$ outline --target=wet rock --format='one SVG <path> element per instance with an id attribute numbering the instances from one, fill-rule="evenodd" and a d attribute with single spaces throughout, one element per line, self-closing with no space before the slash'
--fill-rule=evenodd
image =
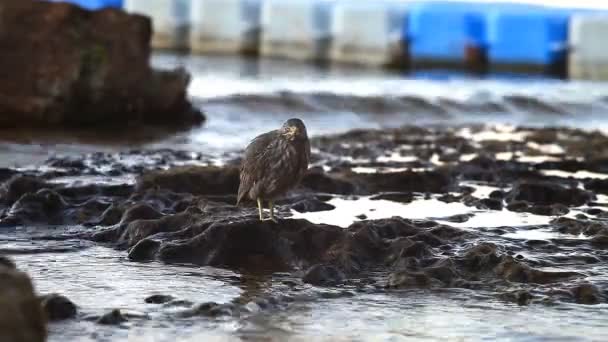
<path id="1" fill-rule="evenodd" d="M 604 300 L 604 295 L 602 291 L 598 287 L 588 283 L 583 283 L 585 284 L 580 284 L 571 288 L 570 291 L 576 302 L 580 304 L 587 304 L 589 305 L 594 304 L 598 304 Z"/>
<path id="2" fill-rule="evenodd" d="M 159 219 L 164 215 L 158 211 L 158 210 L 147 203 L 138 203 L 132 206 L 125 211 L 120 220 L 121 223 L 125 224 L 130 223 L 137 220 L 152 220 Z"/>
<path id="3" fill-rule="evenodd" d="M 303 278 L 304 282 L 314 285 L 323 286 L 333 286 L 339 284 L 345 280 L 345 276 L 343 272 L 334 266 L 330 265 L 315 265 L 308 269 L 305 274 Z"/>
<path id="4" fill-rule="evenodd" d="M 307 199 L 298 202 L 292 205 L 291 209 L 301 213 L 311 212 L 328 211 L 335 209 L 335 206 L 321 201 L 316 199 Z"/>
<path id="5" fill-rule="evenodd" d="M 161 246 L 161 242 L 156 240 L 148 239 L 143 239 L 136 243 L 129 251 L 128 258 L 133 261 L 142 261 L 153 260 L 155 255 L 157 254 Z"/>
<path id="6" fill-rule="evenodd" d="M 543 205 L 547 205 L 560 204 L 568 206 L 581 206 L 594 199 L 594 195 L 590 192 L 579 189 L 575 187 L 567 187 L 556 183 L 544 182 L 520 182 L 515 184 L 512 190 L 507 194 L 507 202 L 520 201 L 526 201 L 534 204 Z"/>
<path id="7" fill-rule="evenodd" d="M 387 288 L 427 288 L 432 286 L 432 279 L 427 275 L 421 272 L 414 272 L 405 270 L 390 274 L 387 281 Z"/>
<path id="8" fill-rule="evenodd" d="M 169 190 L 176 193 L 188 193 L 198 195 L 211 195 L 234 194 L 238 191 L 239 181 L 239 170 L 235 167 L 220 168 L 214 167 L 184 166 L 186 167 L 176 167 L 169 170 L 155 171 L 145 174 L 137 179 L 136 191 L 142 192 L 151 189 L 160 189 Z"/>
<path id="9" fill-rule="evenodd" d="M 31 281 L 28 275 L 14 268 L 13 265 L 6 266 L 7 262 L 3 262 L 0 266 L 0 308 L 0 341 L 45 342 L 47 337 L 46 319 L 39 300 L 36 295 Z"/>
<path id="10" fill-rule="evenodd" d="M 350 181 L 342 178 L 338 175 L 329 175 L 318 169 L 311 169 L 305 174 L 299 186 L 313 191 L 325 193 L 346 195 L 353 194 L 356 189 L 355 185 Z"/>
<path id="11" fill-rule="evenodd" d="M 467 271 L 475 273 L 484 273 L 492 270 L 501 263 L 501 258 L 498 254 L 498 250 L 497 246 L 491 243 L 481 243 L 468 248 L 464 253 L 461 262 Z"/>
<path id="12" fill-rule="evenodd" d="M 593 246 L 597 248 L 607 249 L 608 247 L 608 234 L 604 235 L 600 235 L 593 237 L 590 241 Z"/>
<path id="13" fill-rule="evenodd" d="M 585 189 L 593 191 L 597 193 L 604 194 L 608 194 L 608 179 L 593 179 L 586 181 L 584 185 Z"/>
<path id="14" fill-rule="evenodd" d="M 449 222 L 458 223 L 462 223 L 467 222 L 470 218 L 474 216 L 473 214 L 457 214 L 459 215 L 455 215 L 439 219 Z"/>
<path id="15" fill-rule="evenodd" d="M 386 200 L 396 202 L 405 203 L 409 203 L 413 201 L 414 199 L 414 194 L 410 192 L 387 192 L 383 193 L 380 193 L 369 198 L 372 200 Z"/>
<path id="16" fill-rule="evenodd" d="M 353 178 L 371 193 L 386 192 L 401 192 L 442 193 L 447 191 L 452 184 L 450 177 L 444 173 L 436 171 L 419 172 L 407 171 L 397 172 L 365 174 L 357 174 Z"/>
<path id="17" fill-rule="evenodd" d="M 162 304 L 167 303 L 172 301 L 176 298 L 170 295 L 155 294 L 145 298 L 145 303 L 152 304 Z"/>
<path id="18" fill-rule="evenodd" d="M 498 276 L 502 277 L 506 280 L 513 282 L 545 284 L 563 280 L 570 278 L 583 276 L 582 274 L 574 272 L 562 272 L 556 271 L 554 272 L 537 270 L 521 262 L 517 261 L 511 257 L 505 257 L 503 261 L 496 267 L 495 271 Z"/>
<path id="19" fill-rule="evenodd" d="M 512 291 L 501 294 L 501 298 L 508 301 L 513 302 L 521 306 L 528 305 L 530 304 L 535 297 L 529 291 L 525 290 L 515 290 L 517 291 Z"/>
<path id="20" fill-rule="evenodd" d="M 202 265 L 220 266 L 236 269 L 261 270 L 282 270 L 289 269 L 302 262 L 311 263 L 321 260 L 329 247 L 345 234 L 342 228 L 325 225 L 315 225 L 305 220 L 281 220 L 278 224 L 268 221 L 260 222 L 256 215 L 225 221 L 203 222 L 193 225 L 191 229 L 200 232 L 193 238 L 184 242 L 180 241 L 162 245 L 158 253 L 158 259 L 169 262 L 190 262 Z"/>
<path id="21" fill-rule="evenodd" d="M 537 215 L 554 216 L 560 216 L 565 215 L 569 213 L 569 209 L 564 205 L 560 204 L 553 204 L 555 205 L 547 206 L 532 206 L 531 205 L 529 213 L 530 212 Z"/>
<path id="22" fill-rule="evenodd" d="M 115 309 L 110 312 L 105 314 L 98 319 L 97 319 L 96 323 L 102 325 L 119 325 L 123 323 L 128 321 L 128 320 L 122 313 L 119 309 Z"/>
<path id="23" fill-rule="evenodd" d="M 61 196 L 52 190 L 43 189 L 35 193 L 28 193 L 22 196 L 11 208 L 6 218 L 0 220 L 0 225 L 9 226 L 13 225 L 36 224 L 44 223 L 45 224 L 61 224 L 66 220 L 62 211 L 68 207 L 68 205 Z"/>
<path id="24" fill-rule="evenodd" d="M 5 204 L 11 205 L 21 198 L 23 195 L 35 193 L 42 189 L 46 188 L 49 189 L 53 187 L 42 180 L 32 176 L 16 175 L 4 183 L 0 189 L 0 198 Z"/>
<path id="25" fill-rule="evenodd" d="M 71 4 L 25 0 L 3 2 L 0 18 L 4 28 L 0 33 L 0 46 L 11 53 L 1 54 L 0 63 L 4 77 L 0 83 L 0 127 L 44 127 L 86 126 L 93 127 L 114 126 L 123 128 L 130 124 L 170 124 L 188 126 L 200 124 L 204 118 L 188 101 L 186 91 L 190 76 L 183 70 L 155 71 L 149 65 L 150 53 L 151 22 L 148 18 L 113 9 L 91 12 Z M 29 18 L 26 23 L 15 18 Z"/>
<path id="26" fill-rule="evenodd" d="M 486 209 L 495 210 L 499 211 L 503 209 L 503 204 L 502 199 L 485 198 L 479 200 L 475 202 L 475 206 L 479 209 Z"/>
<path id="27" fill-rule="evenodd" d="M 200 304 L 185 312 L 181 315 L 185 317 L 200 316 L 215 317 L 226 316 L 230 316 L 234 313 L 235 307 L 231 304 L 220 304 L 212 302 L 208 302 Z"/>
<path id="28" fill-rule="evenodd" d="M 51 321 L 56 321 L 70 319 L 76 317 L 77 312 L 77 308 L 75 304 L 66 297 L 58 294 L 49 294 L 40 298 L 42 307 L 46 314 L 47 318 Z"/>

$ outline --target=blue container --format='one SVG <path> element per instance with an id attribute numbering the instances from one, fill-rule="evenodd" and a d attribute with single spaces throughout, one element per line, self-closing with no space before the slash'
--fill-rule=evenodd
<path id="1" fill-rule="evenodd" d="M 74 4 L 86 9 L 92 10 L 96 10 L 109 7 L 116 8 L 123 8 L 123 0 L 50 0 L 53 2 L 65 2 Z"/>
<path id="2" fill-rule="evenodd" d="M 567 52 L 569 18 L 571 11 L 558 9 L 544 8 L 528 9 L 513 7 L 509 8 L 498 8 L 491 12 L 487 16 L 488 57 L 491 64 L 524 65 L 530 65 L 547 66 L 564 60 Z"/>
<path id="3" fill-rule="evenodd" d="M 410 9 L 406 22 L 404 35 L 409 44 L 410 56 L 413 61 L 432 61 L 465 62 L 466 47 L 483 48 L 485 44 L 485 22 L 480 7 L 470 3 L 450 2 L 434 2 L 413 5 Z"/>

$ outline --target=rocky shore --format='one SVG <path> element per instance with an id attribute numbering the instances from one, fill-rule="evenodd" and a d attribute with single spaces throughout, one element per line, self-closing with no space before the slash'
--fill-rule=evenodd
<path id="1" fill-rule="evenodd" d="M 50 158 L 41 168 L 0 170 L 0 227 L 72 226 L 71 230 L 36 237 L 53 241 L 90 241 L 123 251 L 132 262 L 158 260 L 168 264 L 210 265 L 246 274 L 290 273 L 292 286 L 311 285 L 335 290 L 331 296 L 355 296 L 359 293 L 388 293 L 405 289 L 443 289 L 456 288 L 493 293 L 496 298 L 521 305 L 570 303 L 585 304 L 606 303 L 608 243 L 607 198 L 608 138 L 600 133 L 566 129 L 462 127 L 454 128 L 410 126 L 386 131 L 364 130 L 313 139 L 313 165 L 300 187 L 279 202 L 279 223 L 259 222 L 254 205 L 234 206 L 238 179 L 239 152 L 216 159 L 200 154 L 174 150 L 141 151 Z M 419 202 L 458 203 L 472 209 L 468 214 L 445 216 L 439 207 L 423 219 L 413 219 L 394 211 L 380 219 L 366 219 L 372 212 L 361 212 L 347 228 L 293 217 L 301 214 L 321 212 L 331 215 L 339 204 L 334 200 L 356 201 L 363 198 L 412 205 Z M 293 300 L 288 293 L 278 298 L 250 298 L 228 304 L 190 303 L 178 314 L 185 317 L 195 315 L 216 316 L 245 314 L 252 300 L 260 307 L 280 308 Z M 480 214 L 497 215 L 504 213 L 546 219 L 546 223 L 509 225 L 466 226 Z M 75 307 L 64 298 L 53 296 L 43 299 L 49 320 L 77 317 Z M 141 317 L 114 311 L 94 319 L 101 324 L 116 324 Z M 180 302 L 169 293 L 147 298 L 148 303 Z M 521 232 L 546 232 L 548 238 L 515 238 Z M 481 195 L 476 187 L 491 189 Z"/>

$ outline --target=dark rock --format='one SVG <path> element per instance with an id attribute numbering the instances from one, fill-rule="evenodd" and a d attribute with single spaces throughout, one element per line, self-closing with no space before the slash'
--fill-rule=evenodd
<path id="1" fill-rule="evenodd" d="M 161 218 L 163 215 L 157 209 L 146 203 L 137 203 L 125 211 L 120 220 L 120 222 L 124 224 L 132 222 L 136 220 L 152 220 Z"/>
<path id="2" fill-rule="evenodd" d="M 225 316 L 231 316 L 234 311 L 234 307 L 230 304 L 220 304 L 212 302 L 207 302 L 198 305 L 184 313 L 182 315 L 187 317 L 198 316 L 216 317 Z"/>
<path id="3" fill-rule="evenodd" d="M 386 192 L 403 192 L 442 193 L 447 191 L 452 184 L 450 177 L 446 174 L 438 171 L 415 172 L 410 171 L 364 174 L 355 174 L 354 180 L 359 183 L 371 193 Z"/>
<path id="4" fill-rule="evenodd" d="M 534 298 L 534 297 L 529 291 L 523 290 L 516 290 L 518 291 L 513 291 L 502 294 L 501 297 L 505 300 L 516 303 L 517 304 L 521 306 L 528 305 L 529 305 Z"/>
<path id="5" fill-rule="evenodd" d="M 123 323 L 128 321 L 128 319 L 123 315 L 119 309 L 115 309 L 110 312 L 105 314 L 99 318 L 96 322 L 97 324 L 104 325 L 119 325 Z"/>
<path id="6" fill-rule="evenodd" d="M 556 183 L 546 182 L 533 182 L 526 181 L 515 184 L 512 190 L 507 194 L 507 201 L 510 203 L 514 201 L 526 201 L 534 204 L 543 205 L 547 205 L 560 204 L 570 206 L 581 206 L 594 199 L 594 195 L 590 192 L 579 189 L 575 187 L 567 187 Z"/>
<path id="7" fill-rule="evenodd" d="M 304 282 L 314 285 L 323 286 L 333 286 L 338 284 L 344 281 L 345 277 L 344 273 L 334 266 L 330 265 L 324 265 L 321 264 L 310 267 L 306 272 L 303 278 Z"/>
<path id="8" fill-rule="evenodd" d="M 575 272 L 558 272 L 560 271 L 553 272 L 537 270 L 521 262 L 517 261 L 511 257 L 506 257 L 495 269 L 496 274 L 504 279 L 512 282 L 545 284 L 559 281 L 570 278 L 583 276 L 582 274 Z"/>
<path id="9" fill-rule="evenodd" d="M 32 283 L 28 275 L 15 269 L 14 265 L 4 266 L 8 262 L 3 262 L 0 266 L 0 309 L 0 341 L 12 341 L 45 342 L 47 336 L 46 319 L 39 300 L 36 296 Z"/>
<path id="10" fill-rule="evenodd" d="M 24 194 L 33 194 L 44 188 L 50 189 L 50 188 L 54 187 L 35 177 L 20 175 L 16 175 L 4 183 L 0 189 L 0 198 L 4 204 L 11 205 L 21 198 Z"/>
<path id="11" fill-rule="evenodd" d="M 414 199 L 414 194 L 410 192 L 385 192 L 387 193 L 383 193 L 370 197 L 371 200 L 385 200 L 403 203 L 409 203 L 413 201 Z"/>
<path id="12" fill-rule="evenodd" d="M 499 211 L 503 209 L 503 204 L 502 199 L 485 198 L 478 201 L 477 200 L 476 207 L 479 209 L 486 209 L 497 210 Z"/>
<path id="13" fill-rule="evenodd" d="M 296 264 L 303 262 L 310 264 L 320 261 L 324 256 L 330 246 L 345 234 L 343 228 L 325 225 L 315 225 L 305 220 L 281 220 L 279 224 L 266 221 L 260 222 L 256 215 L 239 219 L 201 223 L 191 228 L 201 232 L 189 240 L 163 244 L 158 253 L 158 258 L 168 262 L 190 262 L 201 265 L 220 266 L 236 269 L 261 270 L 283 270 L 292 268 Z"/>
<path id="14" fill-rule="evenodd" d="M 363 214 L 359 214 L 361 215 L 357 215 L 356 218 L 361 220 L 365 220 L 367 219 L 367 215 Z"/>
<path id="15" fill-rule="evenodd" d="M 599 304 L 604 299 L 604 295 L 598 287 L 588 283 L 583 283 L 585 284 L 580 284 L 571 288 L 570 291 L 576 302 L 580 304 Z"/>
<path id="16" fill-rule="evenodd" d="M 600 248 L 604 248 L 602 249 L 608 248 L 608 235 L 600 235 L 593 237 L 591 240 L 591 244 L 595 247 Z"/>
<path id="17" fill-rule="evenodd" d="M 310 212 L 329 211 L 335 209 L 335 206 L 315 199 L 308 199 L 297 202 L 290 207 L 296 211 L 302 213 Z"/>
<path id="18" fill-rule="evenodd" d="M 482 243 L 471 247 L 464 252 L 461 262 L 467 271 L 475 273 L 484 273 L 493 270 L 501 262 L 501 258 L 497 252 L 497 246 L 490 243 Z"/>
<path id="19" fill-rule="evenodd" d="M 76 305 L 64 296 L 57 294 L 44 295 L 46 296 L 41 297 L 41 305 L 47 316 L 50 321 L 56 321 L 70 319 L 76 317 L 77 311 Z"/>
<path id="20" fill-rule="evenodd" d="M 474 216 L 473 214 L 457 214 L 459 215 L 455 215 L 444 218 L 439 219 L 442 220 L 455 223 L 462 223 L 467 222 L 470 218 Z"/>
<path id="21" fill-rule="evenodd" d="M 300 183 L 301 187 L 312 190 L 313 191 L 325 193 L 346 195 L 354 193 L 356 189 L 353 183 L 340 177 L 335 175 L 329 175 L 321 170 L 311 169 L 305 175 Z"/>
<path id="22" fill-rule="evenodd" d="M 160 248 L 161 242 L 155 240 L 149 239 L 143 239 L 136 243 L 129 251 L 128 258 L 134 261 L 142 261 L 153 260 L 155 256 Z"/>
<path id="23" fill-rule="evenodd" d="M 494 190 L 496 191 L 492 191 L 489 195 L 489 198 L 493 199 L 497 199 L 500 200 L 504 199 L 505 195 L 505 194 L 503 191 L 499 190 Z"/>
<path id="24" fill-rule="evenodd" d="M 569 210 L 565 205 L 559 204 L 555 204 L 553 205 L 533 205 L 528 207 L 525 211 L 536 215 L 547 216 L 560 216 L 568 214 Z"/>
<path id="25" fill-rule="evenodd" d="M 124 128 L 126 124 L 171 124 L 189 126 L 199 124 L 205 119 L 188 101 L 186 92 L 190 76 L 181 69 L 173 71 L 155 71 L 149 66 L 151 27 L 150 19 L 115 9 L 91 12 L 70 4 L 25 0 L 3 2 L 0 14 L 3 29 L 0 33 L 0 48 L 11 53 L 3 53 L 0 57 L 3 78 L 0 83 L 0 127 L 20 127 L 87 126 L 97 128 L 101 126 L 112 126 Z M 26 23 L 16 18 L 28 18 Z"/>
<path id="26" fill-rule="evenodd" d="M 592 179 L 590 180 L 585 182 L 585 189 L 590 190 L 596 193 L 604 194 L 608 194 L 608 179 Z"/>
<path id="27" fill-rule="evenodd" d="M 399 271 L 389 275 L 386 286 L 389 288 L 427 288 L 432 286 L 432 279 L 427 275 L 421 272 L 403 271 Z"/>
<path id="28" fill-rule="evenodd" d="M 170 302 L 174 300 L 175 299 L 174 297 L 170 295 L 166 295 L 156 294 L 157 295 L 152 295 L 146 298 L 145 299 L 145 303 L 152 304 L 162 304 Z"/>
<path id="29" fill-rule="evenodd" d="M 149 189 L 163 189 L 178 193 L 188 193 L 198 195 L 213 195 L 234 194 L 237 192 L 239 184 L 239 170 L 235 167 L 220 168 L 216 167 L 188 166 L 183 167 L 176 167 L 169 170 L 155 171 L 145 174 L 137 179 L 136 191 L 142 192 Z"/>

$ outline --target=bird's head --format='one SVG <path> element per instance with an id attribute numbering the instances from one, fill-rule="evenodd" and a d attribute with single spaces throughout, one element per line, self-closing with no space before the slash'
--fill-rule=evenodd
<path id="1" fill-rule="evenodd" d="M 298 140 L 305 140 L 308 138 L 306 128 L 304 124 L 301 120 L 296 118 L 293 118 L 286 121 L 283 125 L 280 130 L 281 135 L 291 141 Z"/>

